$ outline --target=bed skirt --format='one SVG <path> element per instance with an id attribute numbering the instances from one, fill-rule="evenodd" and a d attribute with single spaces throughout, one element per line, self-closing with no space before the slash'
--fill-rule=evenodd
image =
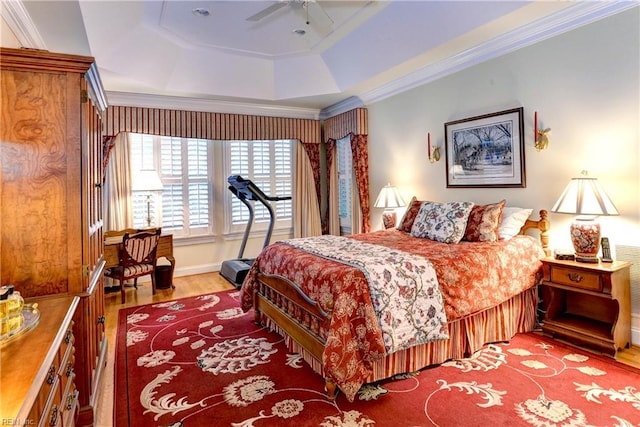
<path id="1" fill-rule="evenodd" d="M 367 383 L 378 381 L 397 374 L 413 372 L 431 365 L 439 364 L 451 359 L 458 359 L 467 357 L 489 343 L 507 341 L 518 333 L 529 332 L 536 327 L 537 301 L 537 287 L 533 287 L 499 305 L 469 316 L 448 323 L 449 333 L 449 340 L 436 341 L 396 352 L 374 362 L 371 375 L 367 379 Z M 285 342 L 289 351 L 300 354 L 313 370 L 324 378 L 325 374 L 321 362 L 287 335 L 278 325 L 269 318 L 263 315 L 262 320 L 266 326 L 285 338 Z"/>

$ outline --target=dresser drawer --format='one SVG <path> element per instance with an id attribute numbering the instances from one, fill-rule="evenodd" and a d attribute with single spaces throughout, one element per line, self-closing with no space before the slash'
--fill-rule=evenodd
<path id="1" fill-rule="evenodd" d="M 557 266 L 551 266 L 551 281 L 555 283 L 588 290 L 598 291 L 602 291 L 602 284 L 598 273 Z"/>
<path id="2" fill-rule="evenodd" d="M 65 364 L 61 365 L 61 371 L 59 375 L 61 384 L 61 389 L 63 392 L 69 387 L 69 383 L 73 383 L 73 378 L 75 378 L 74 366 L 75 360 L 75 356 L 73 351 L 70 351 L 65 363 Z M 74 350 L 71 347 L 70 350 Z M 64 398 L 64 394 L 62 397 Z"/>
<path id="3" fill-rule="evenodd" d="M 64 338 L 59 348 L 60 358 L 63 359 L 69 348 L 73 348 L 73 346 L 75 339 L 73 332 L 73 322 L 67 327 L 67 328 L 64 334 Z"/>
<path id="4" fill-rule="evenodd" d="M 72 374 L 66 387 L 63 391 L 63 395 L 61 403 L 61 419 L 62 417 L 64 427 L 71 427 L 75 425 L 75 421 L 78 409 L 78 398 L 79 392 L 74 384 L 75 374 Z"/>
<path id="5" fill-rule="evenodd" d="M 38 427 L 55 427 L 62 426 L 62 419 L 61 417 L 62 413 L 60 384 L 58 378 L 56 378 L 46 404 L 39 419 Z"/>
<path id="6" fill-rule="evenodd" d="M 45 410 L 51 399 L 51 397 L 54 393 L 58 395 L 58 401 L 60 396 L 59 385 L 60 387 L 58 374 L 59 364 L 59 357 L 57 354 L 53 362 L 49 367 L 45 380 L 41 385 L 28 419 L 30 423 L 41 418 L 40 414 L 44 413 Z"/>

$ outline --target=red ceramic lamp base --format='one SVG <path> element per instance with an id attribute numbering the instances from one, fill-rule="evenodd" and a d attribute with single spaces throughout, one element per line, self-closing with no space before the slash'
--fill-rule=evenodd
<path id="1" fill-rule="evenodd" d="M 598 254 L 600 247 L 600 224 L 594 220 L 590 219 L 576 219 L 571 226 L 571 237 L 575 252 L 575 259 L 580 262 L 599 263 Z"/>
<path id="2" fill-rule="evenodd" d="M 387 229 L 392 228 L 396 226 L 396 212 L 392 210 L 385 210 L 382 215 L 383 223 L 385 229 Z"/>

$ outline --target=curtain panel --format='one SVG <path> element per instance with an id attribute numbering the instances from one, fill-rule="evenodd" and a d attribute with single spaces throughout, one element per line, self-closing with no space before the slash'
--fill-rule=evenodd
<path id="1" fill-rule="evenodd" d="M 131 195 L 132 193 L 132 182 L 129 153 L 129 145 L 128 134 L 123 132 L 114 137 L 105 140 L 105 146 L 109 145 L 112 159 L 106 166 L 104 175 L 104 190 L 103 194 L 104 218 L 104 231 L 117 230 L 121 230 L 133 227 L 133 207 Z"/>
<path id="2" fill-rule="evenodd" d="M 295 153 L 294 190 L 293 204 L 294 219 L 293 217 L 294 238 L 317 236 L 322 234 L 322 230 L 319 199 L 319 190 L 316 186 L 316 182 L 315 178 L 316 172 L 309 155 L 308 146 L 313 145 L 318 148 L 319 144 L 307 144 L 307 146 L 298 141 Z"/>
<path id="3" fill-rule="evenodd" d="M 330 186 L 338 180 L 332 175 L 337 172 L 333 164 L 335 159 L 336 141 L 349 135 L 352 149 L 353 165 L 357 183 L 362 219 L 357 231 L 364 232 L 370 232 L 370 207 L 368 161 L 368 111 L 364 108 L 358 108 L 327 119 L 324 123 L 324 136 L 327 143 L 327 162 L 329 206 L 323 218 L 323 232 L 335 235 L 336 225 L 339 221 L 338 214 L 338 208 L 335 204 L 338 198 L 330 196 L 337 191 Z"/>

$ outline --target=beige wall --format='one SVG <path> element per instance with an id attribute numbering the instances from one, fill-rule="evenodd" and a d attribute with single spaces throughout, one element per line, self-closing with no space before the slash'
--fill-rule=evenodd
<path id="1" fill-rule="evenodd" d="M 640 246 L 640 174 L 638 167 L 640 156 L 640 7 L 631 10 L 468 69 L 429 84 L 368 106 L 370 154 L 371 193 L 374 197 L 387 182 L 396 185 L 404 196 L 441 201 L 464 200 L 491 202 L 506 198 L 509 205 L 549 210 L 570 179 L 585 169 L 600 181 L 621 213 L 619 217 L 601 218 L 603 234 L 609 237 L 613 245 Z M 432 144 L 444 145 L 444 122 L 521 106 L 525 110 L 526 176 L 527 186 L 523 189 L 446 189 L 445 158 L 431 165 L 427 160 L 425 134 L 431 132 Z M 571 216 L 552 213 L 551 247 L 571 248 L 568 230 Z M 551 128 L 549 149 L 538 153 L 533 146 L 533 111 L 537 111 L 542 126 Z M 640 284 L 636 281 L 632 286 L 635 333 L 640 334 Z M 381 210 L 373 208 L 372 219 L 373 228 L 381 225 Z M 638 334 L 633 342 L 639 343 Z"/>

